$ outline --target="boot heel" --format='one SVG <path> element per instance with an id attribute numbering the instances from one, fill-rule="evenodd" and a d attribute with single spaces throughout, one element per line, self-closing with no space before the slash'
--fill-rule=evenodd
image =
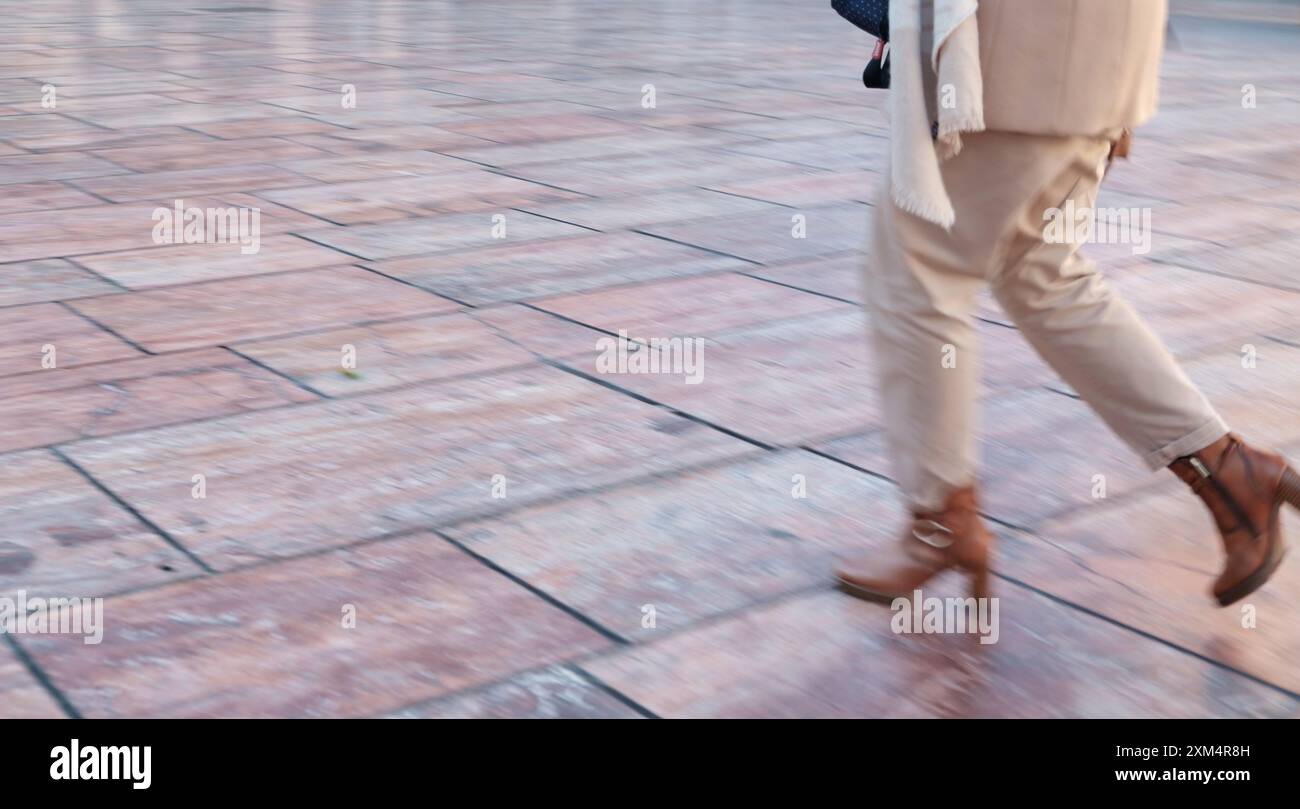
<path id="1" fill-rule="evenodd" d="M 1284 472 L 1278 490 L 1279 499 L 1300 510 L 1300 473 L 1289 467 Z"/>

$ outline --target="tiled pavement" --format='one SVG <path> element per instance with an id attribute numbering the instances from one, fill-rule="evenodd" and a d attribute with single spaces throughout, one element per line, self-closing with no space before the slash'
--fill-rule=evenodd
<path id="1" fill-rule="evenodd" d="M 1000 535 L 1001 639 L 893 635 L 887 610 L 831 592 L 826 573 L 833 555 L 891 542 L 902 515 L 888 479 L 857 277 L 885 152 L 883 98 L 856 85 L 867 42 L 820 2 L 369 2 L 3 3 L 0 78 L 0 593 L 106 597 L 104 643 L 67 636 L 7 636 L 0 644 L 0 716 L 1295 716 L 1300 714 L 1300 565 L 1291 563 L 1251 603 L 1256 625 L 1211 607 L 1206 591 L 1218 559 L 1210 523 L 1173 480 L 1147 473 L 1035 355 L 989 299 L 981 307 L 986 508 Z M 1240 431 L 1300 455 L 1300 12 L 1292 1 L 1177 0 L 1161 113 L 1107 183 L 1109 204 L 1152 208 L 1152 252 L 1099 244 L 1092 252 Z M 235 244 L 155 245 L 152 212 L 177 201 L 261 209 L 261 251 L 245 256 Z M 633 337 L 704 338 L 704 379 L 606 372 L 596 342 L 623 329 Z"/>

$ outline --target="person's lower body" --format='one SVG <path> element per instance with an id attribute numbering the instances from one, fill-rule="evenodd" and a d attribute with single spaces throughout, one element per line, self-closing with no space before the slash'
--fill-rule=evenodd
<path id="1" fill-rule="evenodd" d="M 965 513 L 975 511 L 976 451 L 974 421 L 978 368 L 973 312 L 978 294 L 987 285 L 1031 345 L 1153 470 L 1170 465 L 1208 505 L 1224 538 L 1230 560 L 1214 589 L 1217 599 L 1239 598 L 1262 583 L 1281 560 L 1282 544 L 1276 513 L 1284 500 L 1300 507 L 1300 480 L 1278 456 L 1254 450 L 1239 441 L 1133 309 L 1111 291 L 1094 264 L 1082 257 L 1070 213 L 1093 209 L 1111 147 L 1110 139 L 988 132 L 965 136 L 962 152 L 943 165 L 944 182 L 958 215 L 951 231 L 902 211 L 893 204 L 886 183 L 876 204 L 874 246 L 864 276 L 888 447 L 898 483 L 917 520 L 897 559 L 852 559 L 837 570 L 842 586 L 858 595 L 891 598 L 946 567 L 961 566 L 986 581 L 989 534 Z M 977 527 L 940 535 L 948 544 L 916 542 L 948 523 Z M 1054 217 L 1067 228 L 1048 228 Z"/>

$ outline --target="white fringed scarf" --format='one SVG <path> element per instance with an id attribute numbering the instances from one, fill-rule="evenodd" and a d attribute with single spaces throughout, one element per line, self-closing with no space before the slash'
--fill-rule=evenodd
<path id="1" fill-rule="evenodd" d="M 932 0 L 923 7 L 922 0 L 892 0 L 889 11 L 891 76 L 888 102 L 891 122 L 891 187 L 894 203 L 901 209 L 950 229 L 956 215 L 940 174 L 939 163 L 961 152 L 961 133 L 984 131 L 983 92 L 976 13 L 979 0 Z M 926 101 L 922 57 L 923 14 L 932 12 L 933 48 L 929 56 L 936 81 L 937 138 L 933 136 L 929 109 Z"/>

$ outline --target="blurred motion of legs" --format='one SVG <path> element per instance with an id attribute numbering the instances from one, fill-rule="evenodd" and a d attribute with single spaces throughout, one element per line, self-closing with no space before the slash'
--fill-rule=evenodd
<path id="1" fill-rule="evenodd" d="M 1281 457 L 1300 458 L 1300 0 L 1171 0 L 1180 49 L 1161 55 L 1162 0 L 978 0 L 980 47 L 985 125 L 952 160 L 934 166 L 958 211 L 951 231 L 903 212 L 891 201 L 893 104 L 918 77 L 891 60 L 891 90 L 865 89 L 859 76 L 875 41 L 828 6 L 775 0 L 0 0 L 0 718 L 1254 717 L 1300 716 L 1300 565 L 1278 563 L 1300 485 Z M 331 746 L 326 732 L 303 755 L 343 749 L 344 772 L 372 774 L 352 753 L 391 744 Z M 1134 214 L 1090 237 L 1073 229 L 1091 208 Z M 1136 128 L 1132 160 L 1106 160 L 1121 129 Z M 161 749 L 155 789 L 187 784 Z M 972 601 L 988 607 L 963 626 L 947 620 Z M 912 599 L 910 614 L 863 600 Z M 272 754 L 267 762 L 295 784 L 295 768 Z"/>

